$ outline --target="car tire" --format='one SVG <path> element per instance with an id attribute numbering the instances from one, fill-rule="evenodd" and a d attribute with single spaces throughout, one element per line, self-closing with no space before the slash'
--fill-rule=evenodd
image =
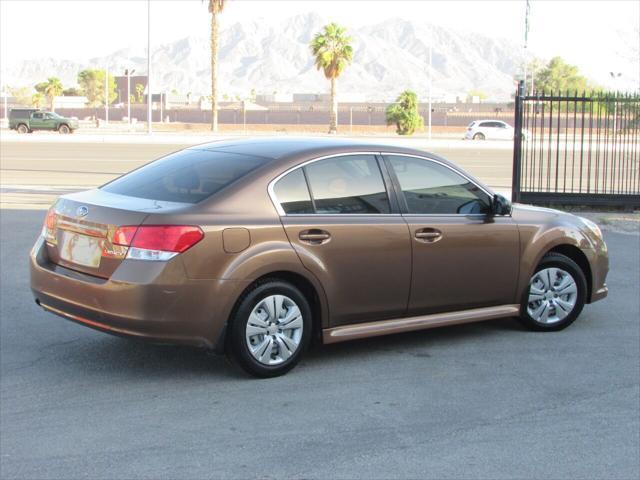
<path id="1" fill-rule="evenodd" d="M 64 124 L 61 124 L 58 128 L 58 132 L 61 134 L 67 134 L 71 133 L 71 130 L 68 125 Z"/>
<path id="2" fill-rule="evenodd" d="M 29 133 L 29 129 L 27 125 L 25 124 L 19 124 L 16 129 L 18 133 L 22 134 Z"/>
<path id="3" fill-rule="evenodd" d="M 477 133 L 473 135 L 473 140 L 485 140 L 485 135 L 481 133 Z"/>
<path id="4" fill-rule="evenodd" d="M 581 312 L 586 301 L 587 289 L 587 283 L 585 275 L 581 268 L 571 259 L 564 255 L 556 253 L 549 253 L 543 257 L 531 278 L 523 296 L 521 304 L 520 321 L 528 328 L 535 331 L 556 331 L 564 329 L 573 323 Z"/>
<path id="5" fill-rule="evenodd" d="M 227 346 L 227 355 L 247 373 L 260 378 L 276 377 L 285 374 L 297 364 L 310 343 L 312 326 L 312 311 L 306 298 L 293 284 L 277 279 L 269 279 L 255 285 L 240 298 L 228 325 L 229 331 Z"/>

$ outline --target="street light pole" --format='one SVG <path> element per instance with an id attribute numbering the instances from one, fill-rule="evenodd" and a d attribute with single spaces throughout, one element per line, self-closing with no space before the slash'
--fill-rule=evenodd
<path id="1" fill-rule="evenodd" d="M 150 18 L 151 12 L 151 0 L 148 0 L 148 35 L 147 70 L 147 113 L 148 133 L 151 134 L 152 132 L 152 102 L 151 79 L 151 22 Z"/>
<path id="2" fill-rule="evenodd" d="M 614 94 L 614 108 L 613 129 L 613 134 L 615 135 L 617 127 L 617 92 L 618 94 L 617 88 Z M 613 80 L 617 80 L 622 76 L 621 72 L 614 73 L 616 72 L 609 72 L 610 75 Z"/>
<path id="3" fill-rule="evenodd" d="M 109 124 L 109 91 L 108 87 L 109 81 L 109 77 L 108 64 L 105 68 L 105 124 Z"/>
<path id="4" fill-rule="evenodd" d="M 125 74 L 127 77 L 127 116 L 129 125 L 131 125 L 131 103 L 130 84 L 130 80 L 131 76 L 135 71 L 135 69 L 129 70 L 130 69 L 125 69 Z"/>

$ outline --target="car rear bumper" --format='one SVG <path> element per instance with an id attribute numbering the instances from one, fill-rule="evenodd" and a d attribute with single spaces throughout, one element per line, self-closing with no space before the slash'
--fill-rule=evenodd
<path id="1" fill-rule="evenodd" d="M 228 313 L 220 307 L 229 303 L 226 297 L 232 289 L 228 281 L 204 280 L 189 279 L 185 274 L 181 259 L 177 257 L 167 262 L 149 262 L 134 260 L 125 260 L 109 279 L 98 278 L 50 263 L 46 255 L 42 236 L 32 250 L 30 258 L 31 287 L 36 303 L 51 313 L 98 330 L 113 334 L 138 338 L 160 343 L 181 344 L 214 349 L 223 331 Z"/>

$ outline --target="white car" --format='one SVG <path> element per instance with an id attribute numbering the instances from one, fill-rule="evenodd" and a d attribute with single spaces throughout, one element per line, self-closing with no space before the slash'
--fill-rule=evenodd
<path id="1" fill-rule="evenodd" d="M 464 139 L 483 140 L 513 140 L 514 136 L 514 128 L 505 122 L 497 120 L 478 120 L 470 123 L 466 130 Z M 525 133 L 523 132 L 523 137 Z"/>

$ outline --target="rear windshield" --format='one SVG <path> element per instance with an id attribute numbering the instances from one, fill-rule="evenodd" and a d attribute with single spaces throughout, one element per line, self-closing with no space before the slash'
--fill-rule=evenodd
<path id="1" fill-rule="evenodd" d="M 195 204 L 214 194 L 258 167 L 265 162 L 264 158 L 228 153 L 203 150 L 182 150 L 148 164 L 105 185 L 101 189 L 111 193 L 147 199 Z"/>

